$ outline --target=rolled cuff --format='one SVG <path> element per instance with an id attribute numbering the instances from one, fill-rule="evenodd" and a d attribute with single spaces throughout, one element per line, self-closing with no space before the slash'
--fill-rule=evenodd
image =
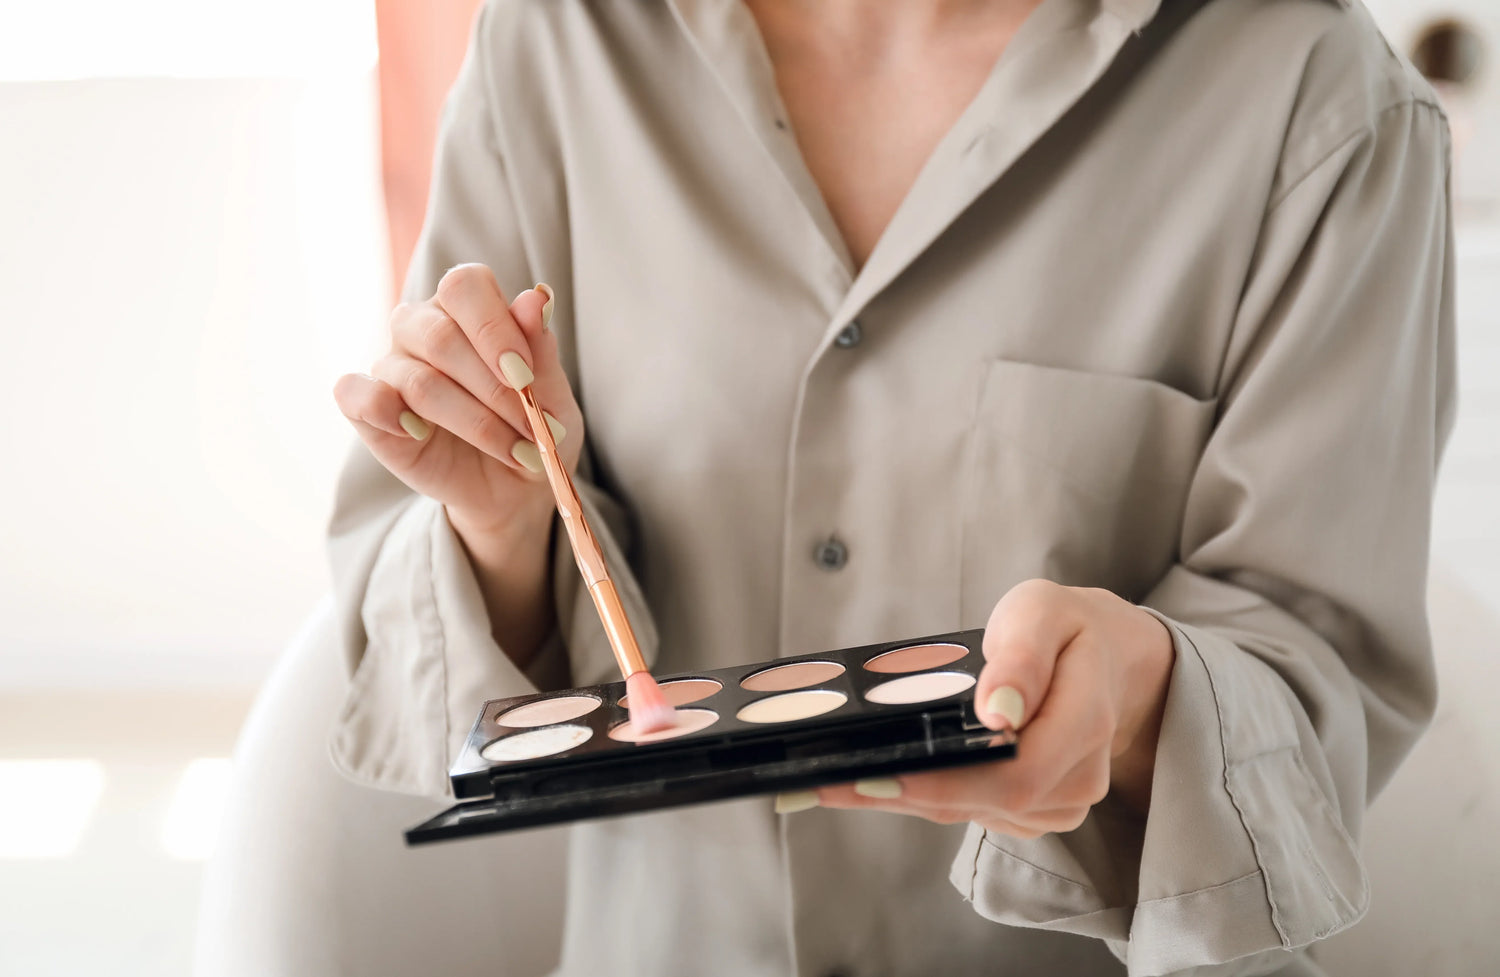
<path id="1" fill-rule="evenodd" d="M 469 560 L 440 503 L 422 496 L 407 507 L 386 536 L 372 570 L 361 607 L 362 626 L 368 639 L 332 734 L 330 750 L 334 765 L 350 778 L 371 787 L 437 798 L 452 796 L 447 772 L 486 699 L 539 692 L 538 680 L 557 674 L 563 653 L 555 635 L 523 672 L 494 641 L 483 598 Z"/>
<path id="2" fill-rule="evenodd" d="M 982 916 L 1000 923 L 1066 932 L 1102 939 L 1126 965 L 1130 977 L 1145 977 L 1199 968 L 1219 975 L 1270 973 L 1288 966 L 1295 950 L 1355 923 L 1367 908 L 1368 888 L 1355 843 L 1302 759 L 1292 694 L 1270 667 L 1225 638 L 1153 612 L 1172 632 L 1176 654 L 1157 751 L 1151 806 L 1134 846 L 1123 843 L 1101 804 L 1076 831 L 1025 841 L 971 827 L 949 877 Z"/>

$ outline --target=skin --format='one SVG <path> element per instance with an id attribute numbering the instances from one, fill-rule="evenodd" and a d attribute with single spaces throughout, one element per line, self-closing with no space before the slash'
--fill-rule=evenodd
<path id="1" fill-rule="evenodd" d="M 512 453 L 520 442 L 533 445 L 521 402 L 499 364 L 504 354 L 518 354 L 531 372 L 539 405 L 563 426 L 558 450 L 570 471 L 576 469 L 583 437 L 583 419 L 559 360 L 557 339 L 543 324 L 546 286 L 525 290 L 509 305 L 489 268 L 471 263 L 447 271 L 431 300 L 397 306 L 390 318 L 391 350 L 365 374 L 346 374 L 334 385 L 335 400 L 375 458 L 413 490 L 443 503 L 449 521 L 466 549 L 485 599 L 495 640 L 522 667 L 529 663 L 554 624 L 555 614 L 548 584 L 553 500 L 543 474 L 529 470 Z M 404 412 L 415 413 L 429 432 L 418 439 L 400 424 Z"/>
<path id="2" fill-rule="evenodd" d="M 538 400 L 569 432 L 560 447 L 569 468 L 576 466 L 583 430 L 582 417 L 558 361 L 556 341 L 543 326 L 544 285 L 507 301 L 487 268 L 471 264 L 450 270 L 430 301 L 397 307 L 391 318 L 392 350 L 366 374 L 341 377 L 335 399 L 376 457 L 415 491 L 439 500 L 470 556 L 486 599 L 496 640 L 521 666 L 527 664 L 556 619 L 548 590 L 552 501 L 543 477 L 527 470 L 510 452 L 530 436 L 524 415 L 499 363 L 503 353 L 517 353 L 534 373 Z M 946 823 L 970 821 L 1019 838 L 1072 829 L 1106 796 L 1137 812 L 1148 809 L 1157 740 L 1174 658 L 1171 634 L 1153 615 L 1108 592 L 1032 580 L 1016 586 L 996 604 L 985 631 L 985 665 L 975 691 L 981 719 L 992 729 L 1014 728 L 1022 734 L 1018 760 L 821 789 L 801 804 L 879 810 Z M 857 267 L 864 263 L 933 149 L 973 99 L 1009 40 L 1039 0 L 936 0 L 877 4 L 862 0 L 746 0 L 761 30 L 801 152 Z M 426 419 L 432 432 L 420 441 L 401 426 L 404 410 Z"/>

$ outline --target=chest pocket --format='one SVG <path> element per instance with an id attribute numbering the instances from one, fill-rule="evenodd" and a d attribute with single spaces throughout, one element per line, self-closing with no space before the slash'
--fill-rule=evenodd
<path id="1" fill-rule="evenodd" d="M 1129 599 L 1140 599 L 1177 558 L 1185 496 L 1213 423 L 1215 401 L 1201 401 L 1158 381 L 996 360 L 986 365 L 966 459 L 962 553 L 961 617 L 965 627 L 984 625 L 995 602 L 1014 584 L 1034 576 L 1069 585 L 1105 587 Z"/>

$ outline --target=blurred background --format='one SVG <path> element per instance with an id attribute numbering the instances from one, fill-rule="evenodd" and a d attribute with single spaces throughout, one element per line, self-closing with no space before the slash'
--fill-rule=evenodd
<path id="1" fill-rule="evenodd" d="M 0 6 L 0 410 L 0 953 L 0 974 L 187 975 L 201 864 L 214 845 L 237 732 L 261 681 L 329 586 L 321 542 L 334 479 L 350 437 L 329 393 L 335 376 L 368 364 L 421 220 L 437 108 L 461 57 L 475 0 L 427 3 L 359 0 L 145 0 Z M 1499 722 L 1485 700 L 1500 684 L 1500 268 L 1500 4 L 1490 0 L 1367 0 L 1392 42 L 1441 86 L 1460 151 L 1456 179 L 1462 412 L 1442 470 L 1434 545 L 1433 610 L 1445 685 L 1440 721 L 1404 788 L 1461 821 L 1497 810 Z M 1460 778 L 1438 775 L 1421 757 L 1441 751 L 1445 739 L 1482 748 Z"/>

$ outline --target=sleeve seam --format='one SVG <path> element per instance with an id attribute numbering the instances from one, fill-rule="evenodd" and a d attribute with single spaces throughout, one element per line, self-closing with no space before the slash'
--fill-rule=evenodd
<path id="1" fill-rule="evenodd" d="M 1264 878 L 1264 871 L 1257 869 L 1230 880 L 1213 885 L 1171 895 L 1140 901 L 1136 903 L 1137 908 L 1158 905 L 1188 898 L 1197 897 L 1211 892 L 1240 884 L 1250 879 L 1258 877 Z"/>
<path id="2" fill-rule="evenodd" d="M 1440 105 L 1427 99 L 1413 96 L 1387 104 L 1375 112 L 1372 121 L 1362 123 L 1337 140 L 1311 163 L 1279 193 L 1272 197 L 1266 208 L 1263 220 L 1268 218 L 1303 184 L 1341 150 L 1367 133 L 1371 127 L 1377 125 L 1390 113 L 1400 109 L 1424 106 L 1440 115 L 1444 114 Z"/>
<path id="3" fill-rule="evenodd" d="M 980 840 L 980 845 L 976 847 L 975 874 L 977 880 L 979 856 L 985 846 L 1005 857 L 1013 860 L 1049 878 L 1089 892 L 1098 892 L 1094 887 L 1063 876 L 1042 867 L 993 842 L 988 841 L 989 829 L 982 829 L 983 833 Z"/>
<path id="4" fill-rule="evenodd" d="M 1264 883 L 1265 898 L 1270 909 L 1272 924 L 1284 946 L 1290 946 L 1290 941 L 1281 918 L 1281 911 L 1274 898 L 1266 869 L 1266 862 L 1255 832 L 1251 830 L 1243 806 L 1230 781 L 1229 749 L 1224 726 L 1223 700 L 1214 674 L 1201 650 L 1184 628 L 1174 621 L 1173 629 L 1193 651 L 1204 670 L 1214 702 L 1215 714 L 1218 719 L 1218 734 L 1224 765 L 1222 786 L 1236 813 L 1243 831 L 1249 840 L 1258 871 Z"/>

